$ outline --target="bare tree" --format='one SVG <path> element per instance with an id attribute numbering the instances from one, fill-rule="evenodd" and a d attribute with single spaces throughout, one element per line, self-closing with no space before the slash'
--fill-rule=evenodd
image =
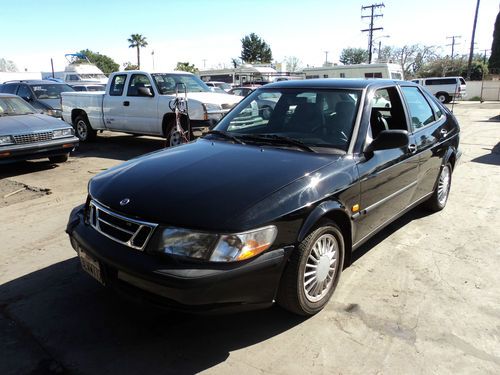
<path id="1" fill-rule="evenodd" d="M 296 71 L 300 70 L 301 64 L 301 62 L 299 58 L 295 56 L 287 56 L 289 57 L 285 57 L 284 62 L 286 63 L 286 67 L 287 71 L 292 72 L 298 72 Z"/>

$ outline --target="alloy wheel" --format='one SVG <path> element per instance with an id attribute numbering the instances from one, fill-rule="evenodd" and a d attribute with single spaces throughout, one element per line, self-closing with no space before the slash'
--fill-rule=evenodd
<path id="1" fill-rule="evenodd" d="M 439 177 L 438 186 L 437 196 L 439 204 L 444 206 L 446 202 L 449 193 L 451 178 L 450 168 L 447 164 L 443 168 Z"/>

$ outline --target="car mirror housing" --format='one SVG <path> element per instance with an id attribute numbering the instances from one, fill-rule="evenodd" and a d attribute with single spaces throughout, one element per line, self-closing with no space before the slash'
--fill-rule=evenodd
<path id="1" fill-rule="evenodd" d="M 368 154 L 373 153 L 374 151 L 407 147 L 409 143 L 409 138 L 407 130 L 383 130 L 365 149 L 365 153 Z"/>
<path id="2" fill-rule="evenodd" d="M 153 94 L 150 88 L 144 87 L 140 87 L 136 89 L 139 96 L 143 96 L 152 97 L 153 95 Z"/>

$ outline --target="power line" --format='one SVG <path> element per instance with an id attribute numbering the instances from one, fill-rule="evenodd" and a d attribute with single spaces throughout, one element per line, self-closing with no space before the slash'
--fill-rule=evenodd
<path id="1" fill-rule="evenodd" d="M 371 63 L 372 59 L 373 41 L 373 32 L 379 30 L 383 30 L 383 27 L 374 28 L 374 19 L 379 17 L 383 17 L 383 14 L 380 13 L 376 14 L 375 11 L 379 8 L 385 7 L 386 6 L 382 3 L 378 4 L 374 4 L 367 6 L 362 6 L 361 11 L 362 15 L 361 18 L 370 18 L 370 24 L 368 29 L 360 30 L 363 32 L 368 32 L 368 52 L 369 56 L 368 63 Z M 370 10 L 370 15 L 363 15 L 363 11 Z"/>
<path id="2" fill-rule="evenodd" d="M 454 57 L 454 53 L 455 45 L 459 45 L 461 43 L 457 43 L 456 40 L 456 39 L 461 38 L 461 36 L 455 35 L 445 38 L 448 39 L 452 39 L 452 43 L 450 44 L 445 45 L 447 46 L 451 46 L 451 58 L 453 61 Z"/>

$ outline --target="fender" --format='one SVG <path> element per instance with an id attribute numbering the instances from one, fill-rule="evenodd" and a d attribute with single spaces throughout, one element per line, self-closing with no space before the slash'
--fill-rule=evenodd
<path id="1" fill-rule="evenodd" d="M 298 236 L 298 242 L 301 242 L 307 235 L 315 224 L 322 218 L 333 212 L 337 212 L 345 216 L 347 220 L 349 226 L 351 237 L 352 235 L 352 223 L 348 212 L 343 204 L 338 201 L 334 200 L 329 200 L 321 203 L 313 209 L 309 215 L 304 222 Z M 342 225 L 342 222 L 337 224 Z"/>

